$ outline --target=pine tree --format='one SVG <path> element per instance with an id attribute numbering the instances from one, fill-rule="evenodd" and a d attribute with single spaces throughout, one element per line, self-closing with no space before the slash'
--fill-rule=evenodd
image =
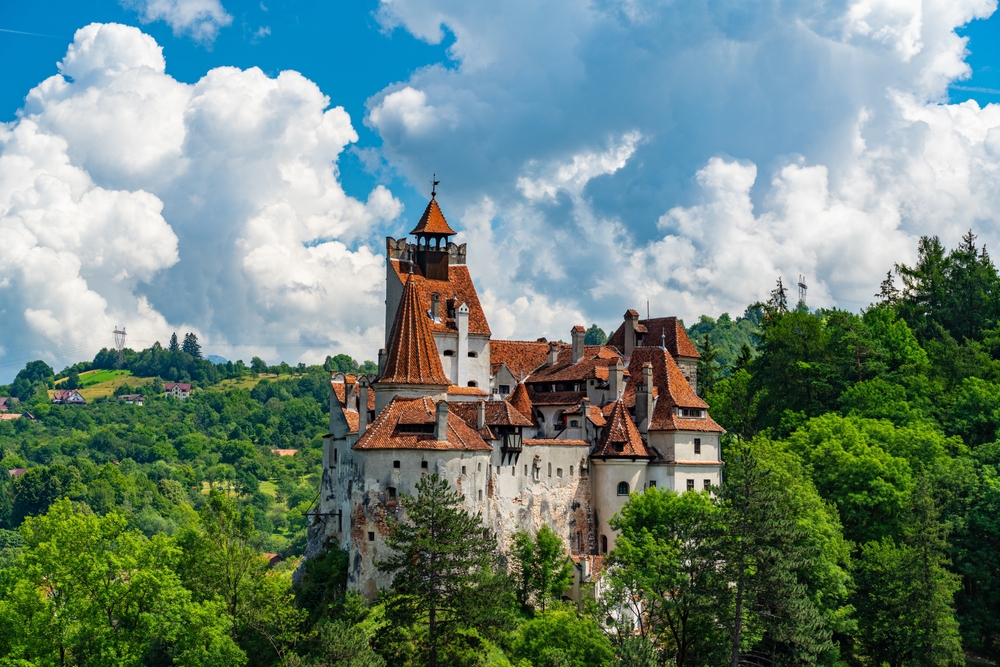
<path id="1" fill-rule="evenodd" d="M 474 516 L 461 507 L 463 498 L 435 473 L 421 478 L 417 485 L 417 498 L 403 495 L 401 499 L 407 521 L 391 521 L 386 543 L 394 552 L 388 559 L 375 563 L 379 570 L 393 575 L 393 596 L 386 604 L 387 617 L 399 628 L 417 625 L 427 634 L 418 663 L 436 667 L 440 652 L 466 628 L 487 634 L 502 630 L 509 622 L 509 615 L 514 602 L 505 576 L 499 568 L 496 539 L 484 526 L 479 515 Z"/>
<path id="2" fill-rule="evenodd" d="M 530 534 L 520 531 L 515 534 L 511 553 L 514 563 L 515 576 L 518 582 L 518 601 L 526 610 L 532 599 L 544 610 L 549 597 L 558 599 L 572 583 L 573 573 L 571 564 L 566 554 L 561 538 L 547 525 L 543 525 L 533 538 Z"/>
<path id="3" fill-rule="evenodd" d="M 185 334 L 182 349 L 186 353 L 197 359 L 201 357 L 201 348 L 198 342 L 197 336 L 193 333 L 190 332 Z"/>
<path id="4" fill-rule="evenodd" d="M 169 352 L 174 353 L 180 351 L 180 346 L 178 342 L 178 337 L 175 331 L 171 336 L 169 341 L 168 350 Z"/>
<path id="5" fill-rule="evenodd" d="M 698 379 L 698 392 L 702 397 L 711 391 L 718 379 L 719 369 L 717 361 L 718 357 L 718 352 L 711 342 L 709 334 L 704 333 L 701 345 L 698 351 L 700 356 L 698 363 L 697 375 Z"/>
<path id="6" fill-rule="evenodd" d="M 808 569 L 811 556 L 808 538 L 798 524 L 787 497 L 788 491 L 776 483 L 771 471 L 758 460 L 755 443 L 735 443 L 728 459 L 726 480 L 720 491 L 724 521 L 728 528 L 721 547 L 724 575 L 730 583 L 728 604 L 721 605 L 729 632 L 729 652 L 732 667 L 759 661 L 771 664 L 814 664 L 818 656 L 832 648 L 831 633 L 818 609 L 808 595 L 801 573 Z M 747 641 L 752 637 L 761 637 L 756 641 Z"/>

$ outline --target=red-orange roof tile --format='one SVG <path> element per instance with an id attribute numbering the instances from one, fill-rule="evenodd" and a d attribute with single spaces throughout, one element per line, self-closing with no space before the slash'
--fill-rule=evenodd
<path id="1" fill-rule="evenodd" d="M 506 399 L 516 410 L 530 420 L 534 425 L 535 421 L 531 399 L 528 391 L 524 384 L 519 382 L 516 386 L 514 390 Z"/>
<path id="2" fill-rule="evenodd" d="M 436 200 L 432 198 L 426 208 L 416 227 L 409 234 L 434 234 L 453 235 L 457 233 L 450 228 Z"/>
<path id="3" fill-rule="evenodd" d="M 683 430 L 717 432 L 723 432 L 722 428 L 707 414 L 708 404 L 696 394 L 669 352 L 661 348 L 644 347 L 635 349 L 629 363 L 633 371 L 622 397 L 628 405 L 634 405 L 636 387 L 643 381 L 641 369 L 645 361 L 652 364 L 654 389 L 657 398 L 649 430 Z M 681 418 L 676 413 L 676 408 L 692 408 L 706 411 L 706 417 L 702 419 Z"/>
<path id="4" fill-rule="evenodd" d="M 592 455 L 596 457 L 632 457 L 655 458 L 654 454 L 647 448 L 623 401 L 615 401 L 614 407 L 608 419 Z"/>
<path id="5" fill-rule="evenodd" d="M 644 333 L 643 347 L 659 347 L 663 344 L 670 353 L 676 357 L 700 358 L 699 354 L 689 338 L 680 321 L 675 317 L 666 317 L 639 320 L 636 330 Z M 619 350 L 624 350 L 624 322 L 608 339 L 607 344 L 613 346 Z M 635 313 L 631 309 L 629 313 Z"/>
<path id="6" fill-rule="evenodd" d="M 421 309 L 418 294 L 419 289 L 413 280 L 409 280 L 405 285 L 387 347 L 388 355 L 379 382 L 388 383 L 434 385 L 451 385 L 444 373 L 431 330 L 429 316 Z"/>
<path id="7" fill-rule="evenodd" d="M 523 440 L 523 444 L 529 446 L 575 446 L 588 447 L 590 443 L 584 440 L 549 438 L 535 438 Z"/>
<path id="8" fill-rule="evenodd" d="M 487 392 L 477 387 L 463 387 L 456 385 L 450 385 L 447 390 L 447 394 L 452 395 L 488 396 Z"/>
<path id="9" fill-rule="evenodd" d="M 490 340 L 490 356 L 491 364 L 505 364 L 518 381 L 528 376 L 534 371 L 546 363 L 550 343 L 543 341 L 524 341 Z"/>
<path id="10" fill-rule="evenodd" d="M 530 384 L 541 383 L 580 382 L 591 379 L 607 380 L 609 376 L 609 367 L 614 367 L 617 359 L 623 358 L 614 348 L 603 346 L 585 346 L 583 357 L 573 364 L 571 346 L 561 347 L 555 364 L 539 368 L 526 380 Z"/>
<path id="11" fill-rule="evenodd" d="M 353 447 L 358 450 L 379 449 L 416 449 L 441 450 L 492 451 L 492 447 L 456 413 L 449 410 L 447 436 L 447 441 L 438 441 L 432 429 L 436 421 L 436 405 L 430 398 L 408 399 L 395 397 L 382 411 Z M 423 426 L 427 429 L 420 432 L 418 426 Z"/>
<path id="12" fill-rule="evenodd" d="M 524 427 L 533 425 L 531 421 L 506 401 L 484 401 L 485 422 L 488 427 L 501 426 L 517 426 Z M 449 403 L 450 409 L 463 418 L 472 429 L 478 424 L 478 401 Z"/>
<path id="13" fill-rule="evenodd" d="M 389 259 L 389 263 L 402 285 L 411 279 L 417 284 L 421 311 L 431 313 L 431 296 L 435 293 L 439 294 L 440 299 L 439 322 L 431 321 L 431 330 L 441 332 L 457 332 L 457 327 L 454 317 L 448 317 L 447 303 L 452 300 L 456 306 L 464 302 L 469 309 L 469 334 L 491 336 L 491 332 L 467 266 L 450 264 L 447 281 L 426 279 L 421 273 L 418 265 L 397 259 Z M 412 266 L 414 272 L 410 275 L 409 270 Z"/>

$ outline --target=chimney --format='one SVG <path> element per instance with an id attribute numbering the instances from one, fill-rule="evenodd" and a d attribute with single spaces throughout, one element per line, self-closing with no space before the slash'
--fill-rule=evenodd
<path id="1" fill-rule="evenodd" d="M 548 361 L 547 359 L 549 365 L 554 365 L 558 362 L 559 344 L 556 342 L 550 342 L 549 344 Z"/>
<path id="2" fill-rule="evenodd" d="M 572 362 L 575 364 L 579 362 L 584 356 L 584 347 L 585 331 L 584 327 L 577 325 L 571 330 L 572 350 Z"/>
<path id="3" fill-rule="evenodd" d="M 652 416 L 653 406 L 653 389 L 652 366 L 651 362 L 644 362 L 642 368 L 642 379 L 636 390 L 635 415 L 639 430 L 643 434 L 647 433 Z"/>
<path id="4" fill-rule="evenodd" d="M 330 388 L 329 423 L 329 432 L 333 434 L 334 428 L 334 420 L 335 410 L 340 409 L 339 402 L 333 387 L 334 377 L 337 373 L 336 371 L 331 371 L 330 376 Z"/>
<path id="5" fill-rule="evenodd" d="M 432 320 L 436 322 L 440 322 L 440 294 L 436 292 L 431 295 L 431 314 Z"/>
<path id="6" fill-rule="evenodd" d="M 368 395 L 369 389 L 367 376 L 363 376 L 359 381 L 359 394 L 358 413 L 359 417 L 358 428 L 358 434 L 359 438 L 366 433 L 368 417 Z"/>
<path id="7" fill-rule="evenodd" d="M 617 400 L 624 389 L 624 367 L 620 357 L 616 359 L 615 366 L 610 369 L 609 378 L 609 387 L 611 395 L 611 400 Z"/>
<path id="8" fill-rule="evenodd" d="M 447 442 L 447 435 L 449 408 L 448 404 L 446 400 L 442 400 L 437 404 L 436 413 L 436 418 L 435 437 L 438 442 Z"/>
<path id="9" fill-rule="evenodd" d="M 388 354 L 387 349 L 383 348 L 378 351 L 378 376 L 382 378 L 387 360 Z"/>
<path id="10" fill-rule="evenodd" d="M 356 377 L 352 375 L 347 375 L 344 380 L 345 384 L 345 409 L 354 409 L 357 405 L 357 398 L 355 385 Z"/>
<path id="11" fill-rule="evenodd" d="M 485 426 L 485 401 L 479 400 L 477 403 L 477 430 L 482 430 Z"/>
<path id="12" fill-rule="evenodd" d="M 623 353 L 626 358 L 630 358 L 635 345 L 636 335 L 635 331 L 638 323 L 638 314 L 635 310 L 629 309 L 624 316 L 624 332 Z"/>
<path id="13" fill-rule="evenodd" d="M 588 439 L 588 429 L 589 411 L 591 404 L 590 398 L 584 397 L 581 401 L 581 439 L 586 440 Z"/>

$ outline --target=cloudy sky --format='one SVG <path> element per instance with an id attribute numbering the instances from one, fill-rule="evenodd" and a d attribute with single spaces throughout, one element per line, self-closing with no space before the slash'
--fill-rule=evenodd
<path id="1" fill-rule="evenodd" d="M 935 233 L 951 246 L 971 227 L 991 249 L 1000 242 L 1000 104 L 1000 29 L 995 0 L 713 1 L 583 0 L 472 2 L 465 0 L 322 1 L 318 0 L 42 0 L 0 10 L 0 382 L 8 381 L 28 359 L 43 358 L 58 368 L 92 356 L 123 325 L 136 349 L 177 332 L 196 331 L 208 352 L 231 358 L 316 362 L 337 351 L 374 359 L 383 333 L 384 237 L 404 235 L 423 211 L 432 173 L 438 173 L 441 206 L 469 249 L 469 262 L 496 337 L 566 337 L 570 326 L 595 322 L 611 329 L 628 307 L 695 320 L 701 314 L 740 313 L 782 277 L 791 283 L 806 275 L 810 305 L 863 309 L 894 262 L 912 262 L 918 236 Z"/>

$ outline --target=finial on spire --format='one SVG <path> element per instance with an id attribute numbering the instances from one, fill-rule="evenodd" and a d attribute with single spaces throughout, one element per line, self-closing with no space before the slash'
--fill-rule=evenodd
<path id="1" fill-rule="evenodd" d="M 432 198 L 433 200 L 436 196 L 436 186 L 441 183 L 436 178 L 436 173 L 434 173 L 432 179 Z"/>
<path id="2" fill-rule="evenodd" d="M 665 344 L 665 329 L 661 329 L 661 347 L 662 349 L 666 349 Z"/>

